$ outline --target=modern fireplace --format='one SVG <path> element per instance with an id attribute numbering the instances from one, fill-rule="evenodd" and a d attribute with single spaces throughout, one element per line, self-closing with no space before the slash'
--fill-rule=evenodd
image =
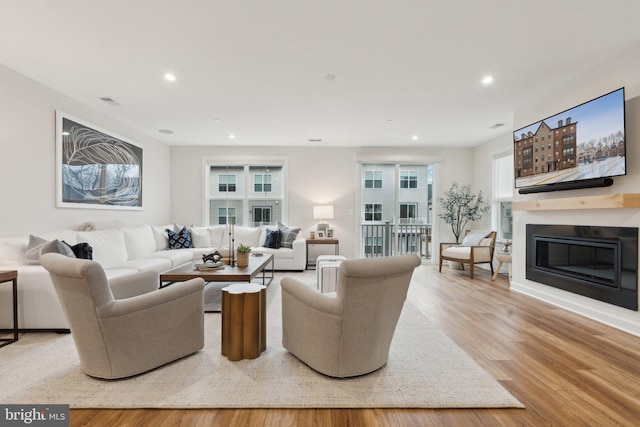
<path id="1" fill-rule="evenodd" d="M 526 224 L 526 278 L 544 284 L 633 310 L 638 310 L 638 228 L 589 226 Z"/>

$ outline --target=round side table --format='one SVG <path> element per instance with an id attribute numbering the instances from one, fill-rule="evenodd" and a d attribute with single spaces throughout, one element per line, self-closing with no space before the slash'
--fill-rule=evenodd
<path id="1" fill-rule="evenodd" d="M 504 263 L 508 264 L 508 279 L 510 284 L 511 282 L 511 271 L 512 257 L 511 253 L 496 253 L 496 258 L 499 262 L 498 266 L 494 273 L 492 277 L 492 281 L 493 279 L 494 281 L 498 274 L 500 269 Z"/>

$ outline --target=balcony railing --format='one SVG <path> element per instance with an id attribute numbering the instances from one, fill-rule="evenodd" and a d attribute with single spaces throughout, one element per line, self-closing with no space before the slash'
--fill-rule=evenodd
<path id="1" fill-rule="evenodd" d="M 377 257 L 406 254 L 415 254 L 421 257 L 427 258 L 431 258 L 431 224 L 391 224 L 389 221 L 384 223 L 369 223 L 361 224 L 361 242 L 362 252 L 364 257 Z"/>

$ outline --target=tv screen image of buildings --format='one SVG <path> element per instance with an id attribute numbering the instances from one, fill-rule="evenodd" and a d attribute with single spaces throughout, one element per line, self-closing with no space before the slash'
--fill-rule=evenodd
<path id="1" fill-rule="evenodd" d="M 624 175 L 626 171 L 626 158 L 624 108 L 624 87 L 610 93 L 515 131 L 514 132 L 514 164 L 516 188 L 538 186 L 542 185 Z"/>
<path id="2" fill-rule="evenodd" d="M 103 206 L 142 207 L 142 148 L 63 117 L 62 150 L 62 202 Z"/>

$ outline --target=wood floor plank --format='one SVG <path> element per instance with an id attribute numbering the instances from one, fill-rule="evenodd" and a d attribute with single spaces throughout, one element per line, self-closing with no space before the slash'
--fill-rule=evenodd
<path id="1" fill-rule="evenodd" d="M 444 268 L 439 274 L 437 266 L 425 265 L 416 270 L 408 298 L 426 315 L 432 325 L 445 333 L 525 405 L 526 409 L 347 409 L 228 409 L 188 410 L 166 409 L 105 410 L 85 409 L 71 410 L 71 426 L 133 426 L 148 425 L 171 426 L 275 426 L 286 425 L 332 427 L 337 426 L 516 426 L 628 426 L 637 425 L 640 418 L 640 338 L 615 329 L 511 290 L 506 276 L 500 275 L 493 282 L 489 271 L 478 270 L 470 281 L 467 273 Z"/>

